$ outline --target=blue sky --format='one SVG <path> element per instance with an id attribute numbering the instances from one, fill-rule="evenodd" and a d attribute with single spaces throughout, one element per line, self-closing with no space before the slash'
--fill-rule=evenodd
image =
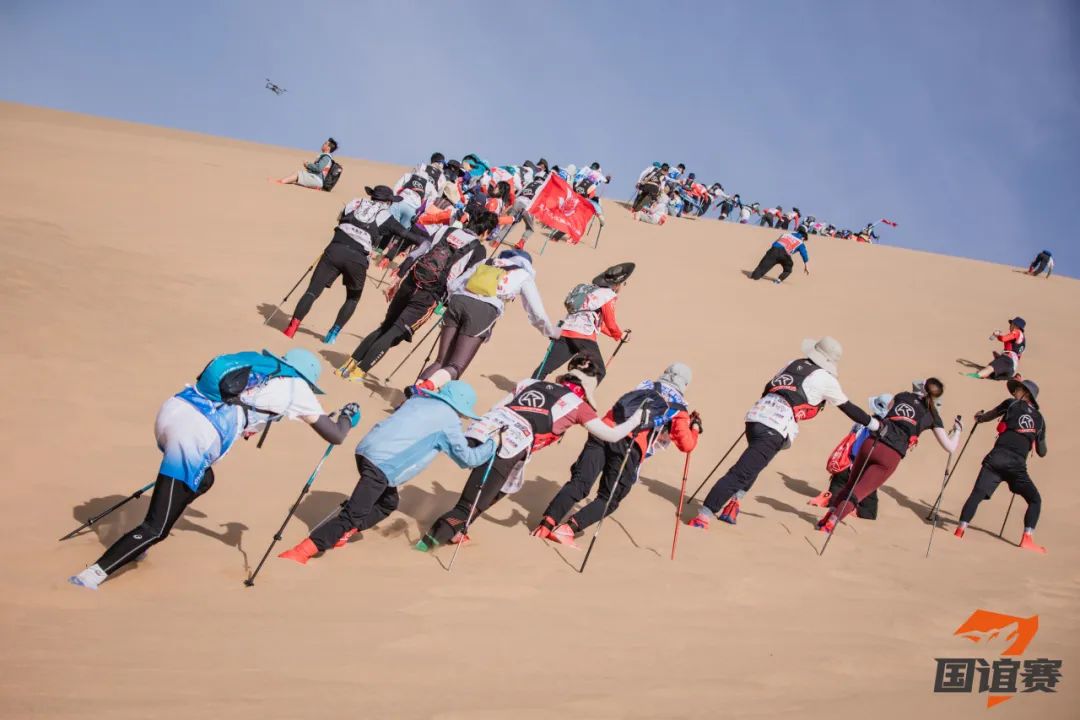
<path id="1" fill-rule="evenodd" d="M 501 164 L 542 156 L 561 164 L 599 161 L 614 177 L 608 196 L 627 197 L 638 172 L 653 160 L 684 162 L 706 182 L 718 181 L 747 200 L 798 208 L 851 228 L 884 216 L 901 222 L 898 230 L 883 229 L 886 243 L 1024 266 L 1043 246 L 1053 250 L 1061 272 L 1079 275 L 1080 253 L 1070 227 L 1080 211 L 1074 176 L 1080 157 L 1080 4 L 1074 2 L 840 2 L 527 2 L 277 2 L 265 0 L 85 3 L 74 0 L 7 0 L 0 7 L 0 98 L 4 99 L 313 150 L 328 133 L 339 139 L 344 154 L 400 163 L 414 163 L 437 149 L 455 157 L 473 151 Z M 290 91 L 279 98 L 262 87 L 267 76 Z"/>

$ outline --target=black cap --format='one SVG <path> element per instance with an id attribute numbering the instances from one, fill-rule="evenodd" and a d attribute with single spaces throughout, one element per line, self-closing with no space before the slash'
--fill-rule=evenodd
<path id="1" fill-rule="evenodd" d="M 1009 320 L 1009 323 L 1019 328 L 1021 331 L 1025 330 L 1026 324 L 1025 320 L 1018 316 Z"/>
<path id="2" fill-rule="evenodd" d="M 433 163 L 445 163 L 445 156 L 440 152 L 436 152 L 431 155 L 430 162 Z"/>
<path id="3" fill-rule="evenodd" d="M 402 198 L 394 193 L 388 186 L 383 185 L 379 185 L 374 187 L 365 186 L 364 191 L 374 200 L 380 202 L 399 202 Z"/>

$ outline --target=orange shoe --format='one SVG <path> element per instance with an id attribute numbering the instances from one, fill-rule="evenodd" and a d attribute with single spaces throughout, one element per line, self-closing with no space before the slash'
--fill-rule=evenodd
<path id="1" fill-rule="evenodd" d="M 419 390 L 430 392 L 435 392 L 437 389 L 434 384 L 430 379 L 426 379 L 416 383 L 414 387 Z"/>
<path id="2" fill-rule="evenodd" d="M 278 558 L 293 560 L 301 565 L 305 565 L 309 559 L 319 552 L 318 549 L 310 538 L 305 538 L 304 540 L 291 549 L 279 554 Z"/>
<path id="3" fill-rule="evenodd" d="M 1034 542 L 1032 534 L 1026 532 L 1022 535 L 1022 539 L 1019 545 L 1021 549 L 1029 550 L 1043 554 L 1048 553 L 1045 547 L 1037 544 Z"/>
<path id="4" fill-rule="evenodd" d="M 524 250 L 526 245 L 526 241 L 523 237 L 519 242 L 514 245 L 515 249 L 522 250 Z"/>
<path id="5" fill-rule="evenodd" d="M 550 533 L 548 539 L 558 543 L 571 546 L 576 547 L 574 540 L 575 534 L 573 530 L 569 525 L 564 523 L 553 529 Z"/>
<path id="6" fill-rule="evenodd" d="M 289 323 L 287 327 L 282 331 L 286 337 L 293 338 L 298 329 L 300 325 L 300 319 L 292 318 Z"/>
<path id="7" fill-rule="evenodd" d="M 830 511 L 824 517 L 820 519 L 816 526 L 817 530 L 824 532 L 831 535 L 835 528 L 837 520 L 835 515 Z"/>
<path id="8" fill-rule="evenodd" d="M 380 269 L 385 269 L 389 267 L 390 263 L 390 258 L 384 256 L 382 260 L 380 260 L 377 266 Z"/>
<path id="9" fill-rule="evenodd" d="M 544 516 L 539 525 L 532 531 L 531 535 L 543 539 L 548 540 L 552 539 L 552 532 L 556 526 L 555 519 L 549 516 Z"/>
<path id="10" fill-rule="evenodd" d="M 449 544 L 459 544 L 464 545 L 470 543 L 471 541 L 470 537 L 466 534 L 458 532 L 450 539 Z"/>
<path id="11" fill-rule="evenodd" d="M 966 530 L 962 527 L 958 526 L 954 532 L 954 536 L 958 538 L 963 538 Z"/>
<path id="12" fill-rule="evenodd" d="M 825 491 L 806 502 L 809 505 L 823 508 L 828 507 L 831 496 L 831 492 Z"/>
<path id="13" fill-rule="evenodd" d="M 355 527 L 345 532 L 333 546 L 336 549 L 342 548 L 346 546 L 351 538 L 359 532 Z"/>

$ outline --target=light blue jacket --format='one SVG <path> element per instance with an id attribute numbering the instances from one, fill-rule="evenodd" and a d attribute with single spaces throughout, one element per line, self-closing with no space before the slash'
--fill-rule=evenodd
<path id="1" fill-rule="evenodd" d="M 487 462 L 495 451 L 496 443 L 491 439 L 476 447 L 470 447 L 461 429 L 461 419 L 457 412 L 446 403 L 437 399 L 417 396 L 408 400 L 388 418 L 374 426 L 359 443 L 355 451 L 377 466 L 386 476 L 390 486 L 397 487 L 407 482 L 427 467 L 441 451 L 461 467 L 472 468 Z"/>

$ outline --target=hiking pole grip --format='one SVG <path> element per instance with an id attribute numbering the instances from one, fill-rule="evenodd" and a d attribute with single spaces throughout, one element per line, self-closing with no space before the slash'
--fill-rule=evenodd
<path id="1" fill-rule="evenodd" d="M 628 328 L 624 333 L 607 363 L 607 367 L 609 368 L 618 354 L 622 347 L 628 341 L 632 330 Z"/>
<path id="2" fill-rule="evenodd" d="M 103 518 L 131 501 L 139 498 L 148 490 L 154 487 L 156 483 L 156 481 L 149 483 L 107 509 L 89 519 L 77 528 L 57 540 L 60 542 L 69 539 L 77 535 L 83 530 L 91 527 L 97 522 Z"/>
<path id="3" fill-rule="evenodd" d="M 277 542 L 281 540 L 286 526 L 293 516 L 302 500 L 307 493 L 335 445 L 329 444 L 318 464 L 305 484 L 296 500 L 291 507 L 287 515 L 255 569 L 244 582 L 244 586 L 253 587 L 255 579 Z"/>
<path id="4" fill-rule="evenodd" d="M 715 473 L 742 439 L 745 435 L 745 429 L 737 438 L 694 492 L 686 503 L 686 505 L 690 505 Z"/>
<path id="5" fill-rule="evenodd" d="M 851 488 L 844 500 L 837 508 L 841 508 L 850 502 L 858 482 L 869 463 L 873 453 L 880 439 L 875 435 L 869 451 L 862 466 L 856 474 L 851 484 Z M 835 530 L 830 531 L 827 536 L 821 551 L 819 553 L 820 558 L 824 553 L 827 548 Z"/>

